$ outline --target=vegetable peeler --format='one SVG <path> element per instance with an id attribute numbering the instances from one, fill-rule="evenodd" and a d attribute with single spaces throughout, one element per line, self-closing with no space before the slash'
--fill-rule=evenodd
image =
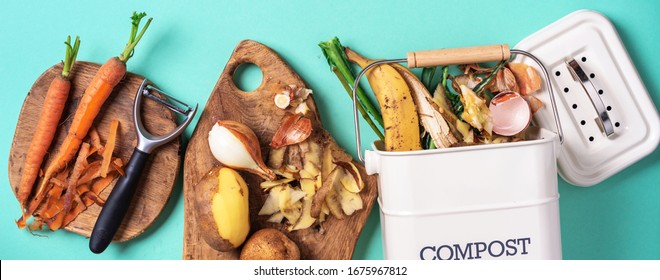
<path id="1" fill-rule="evenodd" d="M 98 254 L 104 251 L 112 240 L 126 214 L 132 198 L 138 186 L 141 175 L 150 154 L 158 147 L 169 142 L 179 136 L 191 122 L 197 110 L 197 105 L 193 108 L 182 102 L 169 96 L 155 87 L 148 85 L 146 78 L 140 85 L 135 98 L 133 110 L 133 118 L 138 137 L 138 142 L 124 170 L 126 175 L 119 178 L 100 213 L 91 234 L 89 247 L 92 252 Z M 182 124 L 168 134 L 160 136 L 151 135 L 143 125 L 140 108 L 144 97 L 151 99 L 173 111 L 186 117 Z M 151 92 L 155 92 L 169 99 L 163 98 Z M 172 104 L 168 99 L 177 103 Z"/>

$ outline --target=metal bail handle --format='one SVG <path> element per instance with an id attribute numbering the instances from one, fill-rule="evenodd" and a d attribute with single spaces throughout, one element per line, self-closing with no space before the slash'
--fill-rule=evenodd
<path id="1" fill-rule="evenodd" d="M 550 77 L 547 70 L 541 61 L 530 53 L 522 50 L 508 49 L 508 45 L 498 45 L 436 50 L 416 52 L 409 52 L 406 59 L 393 59 L 376 61 L 368 65 L 360 71 L 355 80 L 352 90 L 353 112 L 357 154 L 359 160 L 363 163 L 365 162 L 361 146 L 361 137 L 359 123 L 356 92 L 360 80 L 368 70 L 378 65 L 394 63 L 406 63 L 411 68 L 458 64 L 478 63 L 501 60 L 508 60 L 511 54 L 519 54 L 528 57 L 537 63 L 541 69 L 545 77 L 546 87 L 548 88 L 556 127 L 560 142 L 563 143 L 563 131 L 557 109 L 554 92 L 550 81 Z"/>
<path id="2" fill-rule="evenodd" d="M 523 55 L 533 60 L 540 67 L 545 79 L 546 86 L 549 92 L 549 96 L 551 101 L 555 123 L 560 142 L 562 145 L 564 139 L 563 130 L 559 116 L 556 103 L 555 94 L 550 80 L 550 76 L 546 68 L 542 62 L 536 57 L 530 53 L 522 50 L 512 49 L 511 52 L 513 54 L 518 54 Z"/>

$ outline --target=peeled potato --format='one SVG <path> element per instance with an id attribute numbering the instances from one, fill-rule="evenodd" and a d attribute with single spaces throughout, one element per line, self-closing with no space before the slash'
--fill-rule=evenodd
<path id="1" fill-rule="evenodd" d="M 214 249 L 220 251 L 229 251 L 239 247 L 245 241 L 250 229 L 248 199 L 248 191 L 247 186 L 241 175 L 232 169 L 224 167 L 225 168 L 215 168 L 205 175 L 195 187 L 195 211 L 196 223 L 201 234 L 205 242 Z"/>
<path id="2" fill-rule="evenodd" d="M 300 260 L 300 252 L 298 246 L 283 233 L 278 230 L 271 228 L 266 228 L 255 232 L 245 243 L 240 254 L 240 260 Z"/>

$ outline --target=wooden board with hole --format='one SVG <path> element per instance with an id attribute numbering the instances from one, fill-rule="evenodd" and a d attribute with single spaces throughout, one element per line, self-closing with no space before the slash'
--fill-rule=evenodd
<path id="1" fill-rule="evenodd" d="M 120 242 L 129 240 L 143 233 L 156 219 L 164 208 L 172 192 L 180 162 L 180 138 L 159 148 L 154 152 L 146 166 L 139 186 L 129 208 L 128 212 L 113 241 Z M 93 125 L 98 131 L 103 143 L 107 139 L 110 122 L 114 119 L 118 119 L 120 123 L 114 156 L 121 158 L 126 164 L 137 142 L 137 135 L 134 127 L 132 114 L 135 95 L 144 78 L 128 72 L 103 106 Z M 9 182 L 15 194 L 20 181 L 21 172 L 27 150 L 37 123 L 47 90 L 53 78 L 61 72 L 62 68 L 61 64 L 57 64 L 44 72 L 36 81 L 26 97 L 21 109 L 12 144 L 9 160 Z M 93 63 L 77 61 L 72 72 L 72 87 L 62 119 L 49 154 L 54 154 L 53 150 L 60 146 L 66 136 L 73 115 L 85 89 L 101 65 Z M 151 100 L 146 99 L 142 105 L 143 123 L 152 134 L 159 135 L 165 134 L 176 128 L 176 116 L 164 107 Z M 101 208 L 95 204 L 83 212 L 64 229 L 84 236 L 89 237 Z M 101 198 L 106 199 L 116 180 L 100 194 Z M 20 218 L 20 209 L 17 202 L 15 210 L 15 217 Z M 47 158 L 42 168 L 49 162 Z"/>
<path id="2" fill-rule="evenodd" d="M 194 188 L 198 181 L 214 167 L 220 165 L 211 154 L 208 142 L 208 133 L 217 120 L 233 120 L 245 124 L 255 132 L 259 140 L 263 156 L 266 161 L 270 150 L 269 145 L 286 114 L 290 114 L 294 109 L 281 110 L 275 106 L 273 100 L 274 94 L 281 91 L 283 86 L 290 85 L 306 88 L 304 81 L 272 50 L 266 46 L 254 41 L 247 40 L 239 43 L 235 49 L 208 100 L 187 148 L 184 165 L 184 236 L 183 259 L 238 259 L 239 249 L 228 252 L 219 252 L 207 245 L 203 239 L 195 221 L 194 196 Z M 331 216 L 322 224 L 323 232 L 316 227 L 290 232 L 286 229 L 286 225 L 267 222 L 268 216 L 257 215 L 265 199 L 264 191 L 258 186 L 263 180 L 257 176 L 246 172 L 240 172 L 248 184 L 251 233 L 262 228 L 271 227 L 282 231 L 299 246 L 302 259 L 348 259 L 352 257 L 357 240 L 373 206 L 377 192 L 376 178 L 367 176 L 362 165 L 354 161 L 365 180 L 365 187 L 360 194 L 364 203 L 363 208 L 341 221 Z M 233 81 L 236 68 L 244 63 L 253 63 L 261 69 L 263 76 L 262 84 L 252 92 L 245 92 L 237 88 Z M 319 123 L 315 128 L 330 141 L 335 140 L 322 128 L 313 95 L 305 101 L 311 110 L 312 122 Z"/>

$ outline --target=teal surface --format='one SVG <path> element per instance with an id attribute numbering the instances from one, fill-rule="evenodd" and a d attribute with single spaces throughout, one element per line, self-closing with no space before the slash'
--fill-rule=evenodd
<path id="1" fill-rule="evenodd" d="M 155 19 L 128 65 L 129 71 L 149 77 L 163 89 L 187 103 L 204 105 L 235 45 L 242 39 L 255 39 L 273 48 L 297 71 L 314 91 L 324 124 L 342 146 L 355 155 L 351 105 L 341 85 L 329 69 L 316 43 L 336 35 L 342 42 L 371 57 L 398 58 L 413 50 L 505 43 L 513 45 L 534 32 L 575 10 L 590 9 L 603 13 L 614 23 L 657 108 L 660 101 L 658 34 L 660 2 L 656 1 L 419 1 L 98 1 L 27 1 L 5 0 L 0 11 L 1 27 L 0 100 L 4 121 L 0 122 L 0 259 L 180 259 L 182 255 L 183 227 L 183 199 L 181 178 L 176 184 L 172 198 L 156 223 L 137 239 L 121 244 L 114 244 L 102 255 L 90 253 L 86 238 L 64 231 L 49 233 L 47 238 L 36 237 L 15 228 L 14 220 L 19 216 L 19 206 L 10 189 L 7 177 L 7 160 L 20 108 L 28 90 L 39 75 L 63 57 L 63 42 L 67 35 L 80 35 L 82 42 L 78 59 L 100 63 L 120 53 L 129 35 L 129 16 L 132 11 L 145 11 Z M 590 188 L 574 187 L 561 180 L 559 185 L 563 250 L 564 259 L 660 259 L 660 152 L 656 149 L 652 154 L 602 183 Z M 383 259 L 378 210 L 376 206 L 359 240 L 354 259 Z M 376 138 L 363 123 L 363 147 Z M 194 124 L 184 134 L 185 139 L 190 138 Z"/>

